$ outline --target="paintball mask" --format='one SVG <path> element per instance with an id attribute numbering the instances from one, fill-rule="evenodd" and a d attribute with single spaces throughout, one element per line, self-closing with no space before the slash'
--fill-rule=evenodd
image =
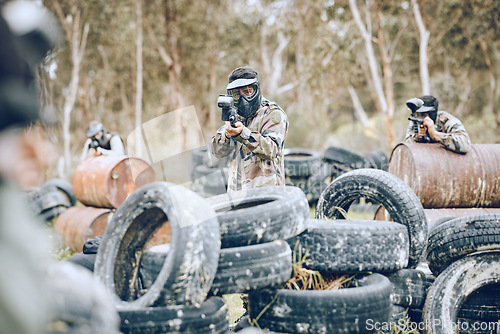
<path id="1" fill-rule="evenodd" d="M 228 95 L 233 96 L 237 110 L 239 115 L 245 118 L 250 118 L 255 115 L 260 106 L 262 98 L 259 83 L 257 78 L 247 79 L 240 78 L 242 79 L 237 79 L 228 84 L 226 88 Z"/>
<path id="2" fill-rule="evenodd" d="M 102 123 L 96 122 L 94 121 L 89 124 L 89 126 L 87 130 L 87 137 L 92 139 L 92 142 L 97 142 L 101 147 L 105 145 L 106 143 L 106 131 Z M 99 138 L 95 138 L 96 135 L 102 131 L 102 136 Z"/>

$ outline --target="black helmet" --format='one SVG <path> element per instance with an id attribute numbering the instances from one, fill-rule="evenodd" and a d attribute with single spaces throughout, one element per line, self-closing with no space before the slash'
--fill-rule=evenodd
<path id="1" fill-rule="evenodd" d="M 438 107 L 439 103 L 438 99 L 431 95 L 424 95 L 419 98 L 419 99 L 423 101 L 423 106 L 418 109 L 417 112 L 424 112 L 428 113 L 430 118 L 435 122 L 436 122 Z"/>
<path id="2" fill-rule="evenodd" d="M 105 128 L 104 128 L 103 124 L 97 121 L 93 121 L 89 123 L 89 126 L 86 133 L 88 138 L 94 137 L 95 135 L 101 131 L 105 132 Z"/>
<path id="3" fill-rule="evenodd" d="M 100 146 L 104 146 L 106 142 L 106 130 L 103 125 L 103 124 L 97 121 L 93 121 L 89 123 L 89 126 L 86 133 L 88 138 L 92 138 L 100 132 L 102 131 L 102 136 L 99 138 L 95 138 L 99 144 Z"/>
<path id="4" fill-rule="evenodd" d="M 262 96 L 257 72 L 249 67 L 245 66 L 246 67 L 240 67 L 236 69 L 229 75 L 227 88 L 227 94 L 233 96 L 239 115 L 245 118 L 249 118 L 253 117 L 260 107 Z"/>

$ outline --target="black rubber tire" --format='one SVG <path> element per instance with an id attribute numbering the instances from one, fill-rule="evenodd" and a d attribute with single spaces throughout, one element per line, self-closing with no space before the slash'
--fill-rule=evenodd
<path id="1" fill-rule="evenodd" d="M 205 165 L 199 165 L 194 169 L 193 174 L 193 179 L 203 186 L 205 191 L 208 193 L 219 194 L 225 193 L 227 190 L 227 168 L 219 167 L 209 167 Z"/>
<path id="2" fill-rule="evenodd" d="M 107 227 L 97 254 L 94 272 L 103 282 L 119 310 L 153 306 L 165 306 L 177 304 L 199 304 L 205 299 L 216 273 L 220 249 L 220 235 L 219 226 L 213 210 L 203 198 L 184 187 L 165 182 L 154 182 L 143 186 L 132 193 L 117 209 Z M 170 228 L 170 249 L 159 275 L 151 287 L 143 295 L 138 284 L 137 279 L 142 253 L 146 245 L 158 229 L 167 221 Z"/>
<path id="3" fill-rule="evenodd" d="M 29 206 L 33 209 L 35 215 L 38 215 L 45 211 L 49 210 L 56 207 L 62 206 L 66 208 L 72 206 L 69 200 L 65 194 L 57 189 L 55 186 L 49 186 L 46 186 L 35 193 L 30 194 L 30 199 L 33 203 Z"/>
<path id="4" fill-rule="evenodd" d="M 365 160 L 366 164 L 366 168 L 372 168 L 379 169 L 387 171 L 388 167 L 388 163 L 389 161 L 387 155 L 383 152 L 379 150 L 373 150 L 362 156 Z"/>
<path id="5" fill-rule="evenodd" d="M 457 217 L 445 216 L 447 217 L 442 217 L 428 223 L 428 227 L 429 235 L 430 235 L 432 230 L 436 227 L 452 219 L 454 219 Z"/>
<path id="6" fill-rule="evenodd" d="M 340 273 L 351 273 L 371 271 L 378 272 L 391 272 L 405 267 L 408 262 L 409 248 L 408 236 L 406 227 L 398 223 L 382 221 L 356 220 L 324 220 L 308 219 L 305 231 L 298 235 L 287 240 L 291 248 L 299 254 L 299 247 L 308 252 L 304 266 L 313 270 Z"/>
<path id="7" fill-rule="evenodd" d="M 63 179 L 56 178 L 46 181 L 41 187 L 42 190 L 46 187 L 54 186 L 55 187 L 60 191 L 64 193 L 71 205 L 72 206 L 76 205 L 77 200 L 74 194 L 73 187 L 72 183 L 69 182 Z"/>
<path id="8" fill-rule="evenodd" d="M 209 295 L 218 295 L 247 292 L 251 289 L 257 289 L 277 285 L 284 283 L 291 277 L 292 271 L 292 259 L 291 250 L 288 244 L 284 241 L 277 240 L 272 242 L 241 247 L 227 248 L 221 249 L 217 271 L 210 290 Z M 164 245 L 153 246 L 148 252 L 143 253 L 142 264 L 142 272 L 146 288 L 150 286 L 158 274 L 162 264 L 167 254 L 168 250 Z"/>
<path id="9" fill-rule="evenodd" d="M 119 311 L 121 322 L 120 330 L 124 334 L 140 334 L 145 333 L 150 334 L 173 333 L 229 333 L 229 320 L 226 306 L 221 297 L 212 297 L 202 303 L 198 306 L 177 305 L 164 307 L 153 307 L 136 309 L 123 311 Z"/>
<path id="10" fill-rule="evenodd" d="M 289 148 L 283 150 L 284 160 L 285 175 L 291 177 L 295 177 L 308 176 L 312 175 L 317 172 L 320 168 L 321 164 L 321 153 L 315 150 L 302 148 Z"/>
<path id="11" fill-rule="evenodd" d="M 370 322 L 389 322 L 392 310 L 392 305 L 390 299 L 391 283 L 385 276 L 378 274 L 371 274 L 359 280 L 360 286 L 335 290 L 302 290 L 268 289 L 249 291 L 249 313 L 251 319 L 256 319 L 260 327 L 273 331 L 285 333 L 365 333 Z"/>
<path id="12" fill-rule="evenodd" d="M 307 179 L 306 183 L 305 192 L 311 205 L 311 202 L 315 204 L 320 197 L 321 194 L 331 181 L 331 176 L 333 172 L 332 166 L 326 163 L 322 163 L 322 164 L 318 172 L 312 175 Z"/>
<path id="13" fill-rule="evenodd" d="M 48 315 L 47 326 L 43 332 L 49 334 L 71 333 L 78 334 L 86 333 L 107 334 L 120 334 L 119 325 L 120 319 L 112 301 L 101 282 L 95 279 L 91 272 L 76 264 L 68 262 L 53 261 L 46 269 L 46 280 L 48 284 L 47 296 L 50 301 L 50 308 L 46 310 Z"/>
<path id="14" fill-rule="evenodd" d="M 324 161 L 333 165 L 334 167 L 338 165 L 343 166 L 346 171 L 354 169 L 365 168 L 366 164 L 365 158 L 356 153 L 340 147 L 330 146 L 332 147 L 328 147 L 324 154 L 323 159 Z"/>
<path id="15" fill-rule="evenodd" d="M 49 209 L 45 210 L 39 214 L 39 216 L 43 221 L 48 222 L 52 221 L 53 219 L 57 217 L 68 209 L 66 206 L 62 205 L 54 207 L 53 207 Z"/>
<path id="16" fill-rule="evenodd" d="M 253 188 L 243 191 L 233 192 L 207 198 L 208 202 L 218 214 L 217 216 L 220 226 L 222 248 L 237 247 L 268 242 L 280 239 L 287 239 L 300 233 L 305 229 L 305 222 L 309 215 L 309 206 L 304 192 L 297 187 L 289 186 L 271 186 L 267 187 Z"/>
<path id="17" fill-rule="evenodd" d="M 410 250 L 408 268 L 416 268 L 426 248 L 428 231 L 425 213 L 420 201 L 411 188 L 397 177 L 385 171 L 376 169 L 359 169 L 344 174 L 338 177 L 323 191 L 316 207 L 316 219 L 332 218 L 339 219 L 344 218 L 341 210 L 348 212 L 351 204 L 356 200 L 361 198 L 380 203 L 387 211 L 395 222 L 407 226 L 410 243 Z"/>
<path id="18" fill-rule="evenodd" d="M 227 248 L 221 250 L 218 269 L 210 293 L 214 295 L 219 295 L 235 293 L 244 293 L 254 289 L 258 289 L 271 286 L 275 286 L 286 282 L 291 276 L 293 271 L 292 266 L 292 254 L 289 246 L 286 241 L 276 240 L 276 241 L 260 244 L 241 247 Z"/>
<path id="19" fill-rule="evenodd" d="M 416 308 L 422 308 L 425 302 L 428 287 L 426 275 L 421 271 L 414 269 L 402 269 L 388 275 L 387 276 L 393 285 L 392 300 L 393 304 L 405 307 Z"/>
<path id="20" fill-rule="evenodd" d="M 203 165 L 205 160 L 209 153 L 208 148 L 207 146 L 201 146 L 192 150 L 191 151 L 192 165 L 191 167 L 193 171 L 197 166 L 202 165 Z"/>
<path id="21" fill-rule="evenodd" d="M 494 249 L 500 249 L 500 214 L 484 214 L 455 218 L 443 223 L 432 230 L 429 235 L 427 250 L 427 261 L 432 272 L 437 275 L 453 262 L 469 254 L 476 252 Z"/>
<path id="22" fill-rule="evenodd" d="M 498 322 L 500 319 L 500 283 L 487 285 L 480 288 L 470 294 L 462 304 L 458 313 L 458 317 L 479 321 L 490 322 Z"/>
<path id="23" fill-rule="evenodd" d="M 423 311 L 423 320 L 425 324 L 428 324 L 427 333 L 445 334 L 454 333 L 460 307 L 463 301 L 472 293 L 483 286 L 491 284 L 497 284 L 500 280 L 500 252 L 488 252 L 471 255 L 460 259 L 450 265 L 439 275 L 434 283 L 429 290 Z"/>

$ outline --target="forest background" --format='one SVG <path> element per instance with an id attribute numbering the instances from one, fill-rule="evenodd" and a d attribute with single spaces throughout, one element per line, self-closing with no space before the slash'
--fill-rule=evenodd
<path id="1" fill-rule="evenodd" d="M 500 2 L 496 0 L 362 0 L 208 0 L 204 1 L 180 0 L 43 0 L 44 5 L 56 16 L 62 28 L 62 42 L 37 70 L 42 111 L 55 120 L 55 125 L 44 130 L 44 137 L 56 146 L 57 157 L 46 173 L 46 178 L 58 176 L 69 179 L 80 159 L 88 123 L 95 119 L 102 121 L 108 130 L 121 135 L 130 150 L 134 145 L 132 133 L 146 123 L 168 113 L 172 115 L 161 130 L 185 152 L 192 146 L 190 128 L 202 127 L 196 142 L 200 146 L 206 144 L 222 123 L 216 103 L 217 95 L 224 94 L 228 74 L 237 66 L 248 65 L 258 70 L 263 96 L 278 103 L 287 113 L 290 124 L 286 147 L 310 148 L 323 152 L 328 146 L 340 146 L 361 154 L 377 149 L 389 155 L 394 145 L 403 140 L 410 113 L 405 104 L 407 99 L 430 93 L 439 99 L 441 108 L 460 118 L 469 132 L 473 143 L 500 143 L 500 114 L 497 109 L 499 98 L 497 90 L 500 50 Z M 193 105 L 196 114 L 180 112 L 171 112 Z"/>

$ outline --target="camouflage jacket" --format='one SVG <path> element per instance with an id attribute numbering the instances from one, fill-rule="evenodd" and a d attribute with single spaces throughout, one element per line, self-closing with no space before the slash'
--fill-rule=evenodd
<path id="1" fill-rule="evenodd" d="M 444 133 L 443 138 L 439 141 L 443 147 L 451 151 L 464 154 L 468 152 L 471 145 L 469 136 L 465 128 L 459 119 L 444 111 L 438 111 L 435 124 L 437 131 Z M 415 134 L 413 130 L 413 121 L 410 121 L 406 133 L 405 142 L 416 142 L 415 138 Z M 426 142 L 437 142 L 427 136 L 426 135 Z"/>
<path id="2" fill-rule="evenodd" d="M 225 135 L 225 126 L 219 128 L 211 143 L 211 152 L 218 158 L 232 155 L 228 170 L 228 189 L 234 191 L 264 186 L 285 185 L 283 150 L 288 130 L 288 122 L 286 114 L 278 105 L 263 98 L 261 105 L 254 117 L 247 119 L 239 119 L 245 126 L 240 134 L 230 140 Z"/>

